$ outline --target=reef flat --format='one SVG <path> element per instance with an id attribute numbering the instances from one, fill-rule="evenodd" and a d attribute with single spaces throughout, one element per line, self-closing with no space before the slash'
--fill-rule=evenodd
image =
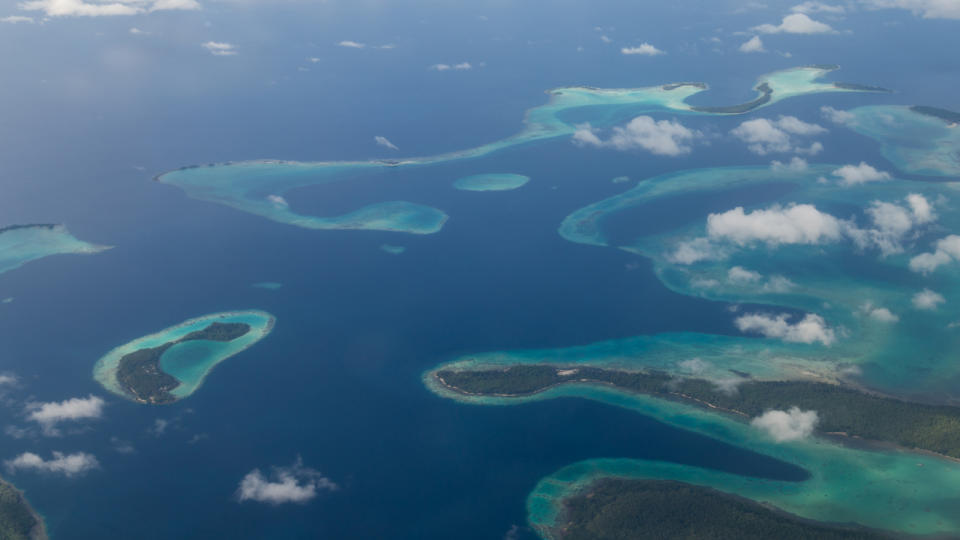
<path id="1" fill-rule="evenodd" d="M 109 249 L 109 247 L 92 244 L 80 240 L 71 235 L 63 225 L 53 224 L 35 224 L 33 225 L 13 225 L 0 228 L 0 274 L 17 268 L 31 261 L 57 254 L 94 254 Z"/>
<path id="2" fill-rule="evenodd" d="M 7 540 L 47 540 L 48 536 L 42 518 L 32 508 L 22 493 L 9 483 L 0 478 L 0 538 Z"/>
<path id="3" fill-rule="evenodd" d="M 878 105 L 853 108 L 850 112 L 854 118 L 846 124 L 850 129 L 880 142 L 882 154 L 902 171 L 913 174 L 951 177 L 960 175 L 960 128 L 955 127 L 959 113 L 930 107 Z"/>
<path id="4" fill-rule="evenodd" d="M 517 189 L 530 181 L 529 177 L 522 175 L 507 173 L 495 173 L 491 174 L 482 174 L 465 177 L 459 179 L 454 182 L 454 188 L 466 191 L 501 191 Z"/>
<path id="5" fill-rule="evenodd" d="M 155 176 L 155 181 L 179 187 L 192 198 L 221 204 L 275 221 L 304 228 L 328 230 L 373 230 L 423 234 L 437 233 L 449 217 L 440 210 L 408 201 L 376 202 L 342 216 L 322 217 L 303 215 L 292 211 L 284 195 L 297 188 L 349 180 L 361 176 L 380 173 L 396 167 L 411 168 L 481 157 L 506 149 L 542 140 L 573 135 L 581 121 L 570 119 L 571 112 L 589 109 L 594 127 L 607 127 L 642 113 L 671 111 L 687 114 L 711 114 L 696 109 L 685 102 L 689 97 L 707 89 L 707 84 L 686 82 L 633 89 L 602 89 L 587 87 L 567 87 L 548 90 L 549 102 L 526 111 L 523 130 L 511 137 L 469 149 L 427 157 L 346 162 L 297 162 L 278 160 L 263 160 L 187 166 Z M 753 105 L 751 110 L 795 96 L 817 93 L 855 91 L 819 81 L 837 66 L 808 66 L 779 71 L 761 77 L 757 87 L 764 86 L 764 102 Z"/>
<path id="6" fill-rule="evenodd" d="M 670 481 L 601 479 L 563 501 L 562 519 L 550 533 L 551 537 L 563 540 L 591 540 L 687 538 L 706 539 L 779 539 L 867 540 L 889 538 L 874 532 L 846 527 L 821 525 L 770 509 L 751 500 L 723 493 L 713 489 Z"/>
<path id="7" fill-rule="evenodd" d="M 111 351 L 97 362 L 94 368 L 94 378 L 108 390 L 118 395 L 141 403 L 156 404 L 169 403 L 189 396 L 199 388 L 204 380 L 217 364 L 243 351 L 268 335 L 275 322 L 273 316 L 261 311 L 237 311 L 212 314 L 190 320 L 157 333 L 133 341 Z"/>

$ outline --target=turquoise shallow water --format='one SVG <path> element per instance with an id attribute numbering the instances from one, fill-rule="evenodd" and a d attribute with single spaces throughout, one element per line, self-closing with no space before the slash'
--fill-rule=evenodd
<path id="1" fill-rule="evenodd" d="M 31 261 L 58 254 L 94 254 L 110 248 L 106 246 L 100 246 L 80 240 L 71 235 L 64 226 L 56 225 L 52 226 L 42 225 L 13 228 L 0 232 L 0 273 L 17 268 Z"/>

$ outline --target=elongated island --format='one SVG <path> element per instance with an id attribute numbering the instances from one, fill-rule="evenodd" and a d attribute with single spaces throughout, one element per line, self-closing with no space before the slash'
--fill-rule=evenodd
<path id="1" fill-rule="evenodd" d="M 12 485 L 0 478 L 0 538 L 7 540 L 47 540 L 48 536 L 42 519 L 29 504 L 23 494 Z"/>
<path id="2" fill-rule="evenodd" d="M 202 316 L 133 341 L 111 351 L 97 362 L 94 368 L 94 378 L 110 392 L 134 401 L 147 404 L 166 404 L 187 397 L 197 390 L 216 365 L 248 348 L 268 335 L 276 322 L 273 316 L 263 311 L 251 310 L 219 313 Z"/>
<path id="3" fill-rule="evenodd" d="M 70 234 L 65 226 L 58 224 L 20 224 L 0 227 L 0 274 L 17 268 L 29 262 L 49 256 L 60 254 L 94 254 L 109 249 L 109 246 L 104 246 L 88 243 L 78 239 Z"/>

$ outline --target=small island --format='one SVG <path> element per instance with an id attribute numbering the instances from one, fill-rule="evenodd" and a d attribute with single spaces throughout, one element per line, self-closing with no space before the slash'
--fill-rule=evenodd
<path id="1" fill-rule="evenodd" d="M 166 404 L 191 395 L 202 383 L 211 370 L 222 361 L 248 348 L 272 331 L 274 320 L 271 315 L 258 311 L 246 311 L 215 314 L 190 320 L 182 324 L 134 341 L 112 351 L 98 361 L 94 369 L 94 378 L 109 391 L 140 403 L 149 404 Z"/>
<path id="2" fill-rule="evenodd" d="M 941 119 L 951 125 L 960 124 L 960 113 L 945 109 L 927 106 L 911 106 L 910 110 L 917 113 L 932 117 Z"/>
<path id="3" fill-rule="evenodd" d="M 797 539 L 852 540 L 884 539 L 888 536 L 864 529 L 817 523 L 761 504 L 752 500 L 705 487 L 668 480 L 603 478 L 594 482 L 583 490 L 564 499 L 559 521 L 551 531 L 547 531 L 548 537 L 563 540 L 663 539 L 667 538 L 760 540 L 765 539 L 791 540 Z"/>
<path id="4" fill-rule="evenodd" d="M 517 189 L 529 182 L 530 178 L 523 175 L 508 173 L 493 173 L 489 174 L 481 174 L 460 178 L 453 183 L 456 189 L 467 191 L 501 191 Z"/>
<path id="5" fill-rule="evenodd" d="M 870 393 L 856 388 L 823 382 L 807 381 L 762 381 L 742 377 L 735 391 L 726 390 L 706 379 L 680 378 L 661 371 L 628 371 L 595 367 L 532 364 L 507 366 L 501 369 L 439 370 L 433 375 L 442 386 L 452 391 L 468 395 L 516 397 L 534 394 L 561 384 L 604 384 L 626 391 L 679 401 L 745 420 L 758 416 L 771 409 L 787 409 L 791 407 L 817 411 L 820 420 L 816 430 L 823 435 L 892 444 L 905 448 L 921 450 L 960 460 L 960 407 L 916 403 Z"/>
<path id="6" fill-rule="evenodd" d="M 406 251 L 406 247 L 397 245 L 385 244 L 380 245 L 380 250 L 386 253 L 393 255 L 398 255 L 402 254 Z"/>
<path id="7" fill-rule="evenodd" d="M 690 106 L 691 110 L 698 112 L 714 114 L 740 114 L 748 112 L 767 104 L 771 101 L 773 94 L 773 90 L 767 82 L 763 82 L 755 88 L 759 93 L 759 96 L 753 100 L 742 104 L 729 106 Z"/>
<path id="8" fill-rule="evenodd" d="M 47 540 L 48 536 L 42 519 L 32 508 L 22 493 L 12 485 L 0 479 L 0 538 L 7 540 Z"/>

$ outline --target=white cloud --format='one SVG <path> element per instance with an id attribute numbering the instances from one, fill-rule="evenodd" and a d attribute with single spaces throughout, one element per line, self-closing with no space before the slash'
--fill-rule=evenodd
<path id="1" fill-rule="evenodd" d="M 833 5 L 822 3 L 823 2 L 809 0 L 792 7 L 791 11 L 795 13 L 811 14 L 820 12 L 838 15 L 844 14 L 846 10 L 844 6 L 840 5 Z"/>
<path id="2" fill-rule="evenodd" d="M 697 239 L 679 242 L 675 250 L 667 256 L 668 260 L 676 264 L 689 265 L 700 261 L 721 258 L 724 256 L 724 252 L 710 242 L 709 238 L 695 238 Z"/>
<path id="3" fill-rule="evenodd" d="M 794 156 L 789 163 L 785 163 L 775 160 L 771 162 L 771 169 L 774 171 L 787 171 L 798 172 L 808 170 L 808 163 L 805 159 L 795 156 Z"/>
<path id="4" fill-rule="evenodd" d="M 759 155 L 765 155 L 771 153 L 801 152 L 805 150 L 795 147 L 791 135 L 808 136 L 826 133 L 826 129 L 816 124 L 804 122 L 793 116 L 782 116 L 775 120 L 761 118 L 745 121 L 736 128 L 731 130 L 731 134 L 748 144 L 748 149 Z M 822 149 L 822 145 L 815 143 L 806 153 L 816 154 Z"/>
<path id="5" fill-rule="evenodd" d="M 608 43 L 608 44 L 612 42 L 612 39 L 605 35 L 601 35 L 600 38 L 604 43 Z"/>
<path id="6" fill-rule="evenodd" d="M 828 214 L 821 212 L 810 204 L 793 204 L 786 207 L 774 206 L 765 210 L 756 210 L 746 214 L 742 206 L 723 213 L 709 215 L 707 221 L 707 233 L 712 238 L 722 238 L 742 246 L 761 241 L 772 247 L 781 244 L 815 244 L 840 240 L 843 232 L 843 222 Z"/>
<path id="7" fill-rule="evenodd" d="M 341 47 L 350 48 L 354 48 L 361 49 L 366 47 L 366 44 L 350 40 L 344 40 L 337 43 L 336 45 Z"/>
<path id="8" fill-rule="evenodd" d="M 678 363 L 678 367 L 682 370 L 694 375 L 701 375 L 707 371 L 711 367 L 710 363 L 706 362 L 699 358 L 694 358 L 685 360 Z"/>
<path id="9" fill-rule="evenodd" d="M 452 69 L 459 70 L 469 70 L 473 68 L 473 66 L 468 62 L 460 62 L 462 63 L 455 64 Z"/>
<path id="10" fill-rule="evenodd" d="M 945 298 L 940 294 L 928 289 L 923 289 L 923 290 L 913 295 L 911 300 L 913 305 L 916 309 L 932 311 L 937 309 L 940 304 L 945 303 Z"/>
<path id="11" fill-rule="evenodd" d="M 740 45 L 739 51 L 745 53 L 752 53 L 757 52 L 759 53 L 766 52 L 765 48 L 760 36 L 754 36 L 749 40 Z"/>
<path id="12" fill-rule="evenodd" d="M 772 34 L 782 33 L 799 34 L 810 34 L 833 33 L 834 29 L 826 24 L 812 19 L 804 13 L 794 13 L 784 17 L 779 25 L 765 24 L 753 28 L 753 30 L 761 33 Z"/>
<path id="13" fill-rule="evenodd" d="M 820 109 L 823 116 L 833 123 L 844 125 L 852 123 L 855 119 L 855 115 L 847 111 L 839 110 L 829 106 L 822 106 Z"/>
<path id="14" fill-rule="evenodd" d="M 385 147 L 394 150 L 398 150 L 400 149 L 385 137 L 381 136 L 375 136 L 374 139 L 377 145 Z"/>
<path id="15" fill-rule="evenodd" d="M 17 377 L 13 375 L 5 374 L 0 374 L 0 386 L 10 386 L 15 385 L 18 381 Z"/>
<path id="16" fill-rule="evenodd" d="M 889 309 L 882 307 L 875 306 L 870 302 L 866 302 L 860 306 L 860 313 L 880 322 L 894 323 L 899 321 L 899 317 L 891 312 Z"/>
<path id="17" fill-rule="evenodd" d="M 145 31 L 144 31 L 136 27 L 132 27 L 129 29 L 129 33 L 135 35 L 146 35 L 150 33 Z"/>
<path id="18" fill-rule="evenodd" d="M 610 147 L 620 150 L 642 149 L 657 155 L 676 156 L 690 153 L 692 149 L 690 143 L 703 135 L 698 131 L 690 130 L 677 121 L 662 120 L 656 121 L 650 116 L 638 116 L 622 127 L 614 127 L 612 136 L 606 141 L 601 140 L 588 123 L 580 125 L 573 135 L 574 144 L 603 147 Z"/>
<path id="19" fill-rule="evenodd" d="M 317 471 L 303 466 L 299 457 L 292 467 L 275 467 L 270 478 L 266 477 L 259 469 L 255 469 L 246 475 L 241 481 L 237 491 L 237 496 L 240 502 L 248 500 L 276 505 L 286 503 L 305 503 L 316 497 L 319 490 L 332 491 L 338 489 L 337 485 L 323 476 Z"/>
<path id="20" fill-rule="evenodd" d="M 237 53 L 234 45 L 229 43 L 223 42 L 208 41 L 201 45 L 213 55 L 218 56 L 229 56 L 236 55 Z"/>
<path id="21" fill-rule="evenodd" d="M 870 8 L 878 9 L 891 8 L 907 9 L 916 15 L 929 18 L 960 19 L 960 3 L 955 0 L 861 0 L 861 3 Z"/>
<path id="22" fill-rule="evenodd" d="M 431 66 L 428 68 L 434 70 L 439 71 L 446 71 L 451 69 L 451 66 L 448 64 L 435 64 Z"/>
<path id="23" fill-rule="evenodd" d="M 759 272 L 748 270 L 739 266 L 734 266 L 728 270 L 727 278 L 730 282 L 742 284 L 754 283 L 762 280 L 763 276 Z"/>
<path id="24" fill-rule="evenodd" d="M 909 266 L 912 271 L 918 272 L 926 274 L 935 270 L 940 266 L 960 259 L 960 236 L 956 235 L 950 235 L 937 241 L 935 245 L 935 251 L 921 254 L 914 257 L 909 261 Z"/>
<path id="25" fill-rule="evenodd" d="M 913 219 L 918 223 L 928 223 L 934 221 L 937 217 L 932 206 L 926 198 L 919 194 L 912 193 L 907 195 L 906 199 L 911 209 L 913 215 Z"/>
<path id="26" fill-rule="evenodd" d="M 268 201 L 278 208 L 285 208 L 289 206 L 288 202 L 282 195 L 271 194 L 266 197 Z"/>
<path id="27" fill-rule="evenodd" d="M 831 172 L 834 176 L 839 177 L 842 185 L 849 186 L 892 179 L 889 173 L 879 171 L 865 162 L 862 161 L 859 165 L 846 165 Z"/>
<path id="28" fill-rule="evenodd" d="M 820 316 L 812 313 L 795 323 L 791 323 L 787 320 L 791 317 L 785 313 L 775 316 L 755 313 L 739 316 L 734 323 L 741 332 L 755 332 L 769 338 L 777 338 L 787 342 L 812 344 L 818 342 L 828 347 L 837 339 L 834 330 L 828 327 L 824 319 Z"/>
<path id="29" fill-rule="evenodd" d="M 626 47 L 621 48 L 621 53 L 625 55 L 635 55 L 654 56 L 666 54 L 665 52 L 657 48 L 649 43 L 645 42 L 638 46 Z"/>
<path id="30" fill-rule="evenodd" d="M 29 452 L 23 453 L 11 460 L 5 462 L 7 469 L 12 473 L 21 470 L 34 470 L 40 472 L 62 474 L 69 477 L 78 475 L 99 467 L 99 463 L 93 455 L 82 452 L 67 455 L 60 452 L 53 451 L 51 459 L 45 460 L 39 455 Z"/>
<path id="31" fill-rule="evenodd" d="M 34 19 L 32 17 L 24 16 L 13 15 L 0 18 L 0 22 L 13 24 L 20 23 L 35 23 Z"/>
<path id="32" fill-rule="evenodd" d="M 914 228 L 934 221 L 936 217 L 931 204 L 921 194 L 910 194 L 905 198 L 907 206 L 874 200 L 869 207 L 865 210 L 865 214 L 871 218 L 873 229 L 860 229 L 853 226 L 848 227 L 847 233 L 860 248 L 873 247 L 879 248 L 884 256 L 903 252 L 902 242 Z"/>
<path id="33" fill-rule="evenodd" d="M 19 4 L 20 9 L 27 11 L 42 11 L 46 16 L 53 17 L 84 16 L 121 16 L 171 10 L 196 10 L 201 8 L 200 4 L 194 0 L 118 0 L 114 2 L 87 2 L 83 0 L 28 0 Z"/>
<path id="34" fill-rule="evenodd" d="M 101 418 L 105 401 L 97 396 L 91 395 L 86 398 L 74 398 L 59 402 L 48 402 L 44 403 L 34 402 L 28 403 L 26 407 L 29 412 L 27 418 L 40 424 L 45 434 L 52 435 L 57 435 L 56 424 L 66 421 L 74 421 Z"/>
<path id="35" fill-rule="evenodd" d="M 770 410 L 752 420 L 751 425 L 765 431 L 777 442 L 786 442 L 804 439 L 812 434 L 819 420 L 818 413 L 814 411 L 802 411 L 797 407 L 791 407 L 788 411 Z"/>

